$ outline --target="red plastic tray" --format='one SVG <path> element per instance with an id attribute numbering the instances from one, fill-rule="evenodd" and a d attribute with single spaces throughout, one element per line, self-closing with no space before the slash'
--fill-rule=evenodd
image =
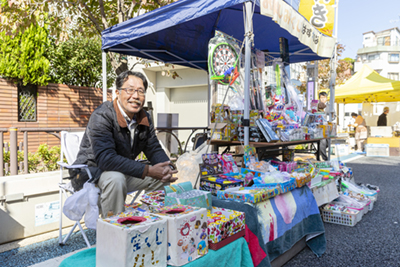
<path id="1" fill-rule="evenodd" d="M 215 243 L 209 242 L 209 249 L 216 250 L 217 250 L 234 241 L 241 237 L 245 236 L 245 230 L 243 230 L 239 232 L 217 243 Z"/>

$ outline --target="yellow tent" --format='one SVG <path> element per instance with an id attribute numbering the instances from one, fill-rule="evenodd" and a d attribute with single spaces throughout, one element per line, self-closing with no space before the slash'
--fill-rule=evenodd
<path id="1" fill-rule="evenodd" d="M 335 103 L 352 103 L 375 102 L 393 102 L 400 101 L 400 82 L 383 77 L 367 65 L 363 65 L 361 69 L 346 82 L 343 85 L 336 87 L 335 94 Z"/>

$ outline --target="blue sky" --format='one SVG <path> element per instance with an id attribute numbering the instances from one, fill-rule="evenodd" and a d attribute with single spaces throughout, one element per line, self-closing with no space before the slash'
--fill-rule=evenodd
<path id="1" fill-rule="evenodd" d="M 391 28 L 398 27 L 400 28 L 400 0 L 339 0 L 338 27 L 338 42 L 345 45 L 345 50 L 341 58 L 349 57 L 355 59 L 358 48 L 362 48 L 362 34 L 369 31 L 373 31 L 377 32 Z M 396 22 L 391 22 L 391 20 L 396 20 Z"/>

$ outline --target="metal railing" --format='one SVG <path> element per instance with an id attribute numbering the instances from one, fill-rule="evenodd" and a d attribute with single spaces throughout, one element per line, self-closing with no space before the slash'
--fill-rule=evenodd
<path id="1" fill-rule="evenodd" d="M 9 130 L 6 128 L 0 128 L 0 142 L 1 146 L 0 153 L 0 177 L 3 176 L 4 176 L 4 154 L 3 150 L 4 146 L 4 140 L 3 136 L 4 132 L 6 132 Z"/>
<path id="2" fill-rule="evenodd" d="M 86 127 L 66 128 L 21 128 L 11 127 L 9 128 L 0 128 L 0 144 L 2 144 L 0 151 L 0 177 L 5 175 L 4 169 L 12 175 L 18 175 L 18 170 L 23 171 L 23 173 L 28 174 L 29 167 L 28 164 L 28 133 L 33 132 L 45 132 L 54 136 L 60 139 L 59 133 L 62 131 L 85 131 Z M 158 127 L 156 129 L 157 133 L 165 132 L 169 134 L 175 138 L 179 144 L 180 150 L 182 153 L 186 152 L 188 144 L 193 134 L 197 131 L 202 130 L 205 134 L 208 127 Z M 179 138 L 175 135 L 173 131 L 177 131 L 180 130 L 190 130 L 191 132 L 187 140 L 183 149 Z M 3 148 L 6 147 L 6 151 L 10 150 L 10 164 L 4 163 L 4 153 Z M 4 143 L 4 132 L 9 132 L 10 139 L 9 145 L 5 146 Z M 24 160 L 22 164 L 22 162 L 18 163 L 18 150 L 22 150 L 24 153 Z M 23 132 L 23 142 L 18 142 L 18 132 Z"/>
<path id="3" fill-rule="evenodd" d="M 184 153 L 186 152 L 188 144 L 190 140 L 190 139 L 195 132 L 199 130 L 203 130 L 203 134 L 204 132 L 205 134 L 208 129 L 208 127 L 158 127 L 155 129 L 157 133 L 160 133 L 165 132 L 170 134 L 176 139 L 179 146 L 181 152 Z M 190 130 L 192 131 L 188 137 L 185 143 L 185 147 L 183 150 L 181 143 L 179 139 L 174 133 L 173 131 L 177 131 L 179 130 Z"/>
<path id="4" fill-rule="evenodd" d="M 8 163 L 4 164 L 4 154 L 3 150 L 4 146 L 4 132 L 9 132 L 10 138 L 9 146 L 10 156 L 10 169 L 9 171 L 11 175 L 18 175 L 18 149 L 20 150 L 23 146 L 24 158 L 23 164 L 20 164 L 19 170 L 24 169 L 24 173 L 27 174 L 28 172 L 28 132 L 45 132 L 54 136 L 60 139 L 59 133 L 62 131 L 85 131 L 86 127 L 66 128 L 21 128 L 11 127 L 9 128 L 0 128 L 0 142 L 2 146 L 0 150 L 0 177 L 4 176 L 4 167 L 8 172 Z M 20 142 L 18 147 L 18 132 L 23 132 L 23 142 Z"/>

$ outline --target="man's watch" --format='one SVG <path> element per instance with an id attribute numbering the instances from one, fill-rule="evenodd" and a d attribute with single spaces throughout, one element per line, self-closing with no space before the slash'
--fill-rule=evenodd
<path id="1" fill-rule="evenodd" d="M 168 165 L 171 170 L 176 170 L 177 169 L 175 165 L 176 164 L 170 163 L 168 164 L 170 165 Z"/>

